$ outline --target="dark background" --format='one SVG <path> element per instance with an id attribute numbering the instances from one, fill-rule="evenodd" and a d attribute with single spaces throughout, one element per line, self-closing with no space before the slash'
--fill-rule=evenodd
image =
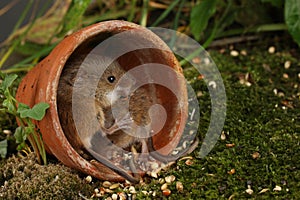
<path id="1" fill-rule="evenodd" d="M 16 24 L 29 1 L 30 0 L 0 0 L 0 13 L 2 13 L 2 9 L 7 5 L 13 2 L 16 2 L 11 9 L 10 9 L 6 12 L 4 14 L 0 15 L 0 43 L 1 43 L 10 35 L 13 30 L 13 29 Z M 34 2 L 38 8 L 38 9 L 41 8 L 46 1 L 49 2 L 49 0 L 34 0 Z M 31 8 L 22 25 L 26 24 L 29 20 L 33 12 L 33 8 Z"/>

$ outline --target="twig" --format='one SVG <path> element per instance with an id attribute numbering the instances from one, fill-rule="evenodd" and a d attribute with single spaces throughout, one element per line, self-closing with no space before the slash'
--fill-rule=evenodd
<path id="1" fill-rule="evenodd" d="M 258 40 L 260 37 L 256 35 L 251 35 L 253 36 L 241 36 L 226 38 L 213 41 L 209 46 L 210 47 L 224 46 L 226 45 L 238 43 L 248 41 Z"/>
<path id="2" fill-rule="evenodd" d="M 4 14 L 9 10 L 17 3 L 19 2 L 19 0 L 15 0 L 13 1 L 12 1 L 5 6 L 1 9 L 0 10 L 0 16 Z"/>

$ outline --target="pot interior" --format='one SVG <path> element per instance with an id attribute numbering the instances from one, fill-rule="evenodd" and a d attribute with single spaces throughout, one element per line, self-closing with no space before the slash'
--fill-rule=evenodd
<path id="1" fill-rule="evenodd" d="M 147 30 L 132 29 L 128 31 L 123 35 L 123 30 L 112 30 L 106 31 L 93 35 L 86 39 L 75 49 L 66 62 L 65 66 L 69 66 L 74 60 L 81 56 L 85 57 L 90 53 L 103 54 L 108 55 L 116 60 L 124 70 L 129 71 L 140 66 L 145 66 L 140 72 L 138 81 L 148 83 L 140 86 L 148 91 L 151 95 L 152 103 L 162 105 L 167 115 L 166 120 L 163 126 L 156 134 L 152 136 L 153 143 L 153 147 L 161 153 L 166 154 L 170 153 L 176 146 L 179 141 L 182 131 L 178 124 L 182 123 L 186 118 L 186 100 L 185 83 L 179 78 L 181 75 L 181 70 L 175 57 L 171 51 L 167 48 L 165 44 L 152 33 Z M 66 106 L 64 101 L 58 99 L 58 109 L 60 113 L 64 109 L 73 109 L 69 106 Z M 165 66 L 176 73 L 164 73 L 152 66 L 164 68 Z M 72 142 L 74 135 L 66 134 L 66 135 L 72 146 L 77 146 L 76 142 Z M 159 129 L 153 123 L 151 129 Z M 155 119 L 159 121 L 161 116 L 157 115 Z M 62 74 L 67 73 L 67 69 L 64 68 Z M 178 94 L 173 94 L 175 89 Z M 152 80 L 162 80 L 157 82 Z M 169 88 L 170 84 L 173 89 Z M 71 79 L 75 77 L 75 73 Z M 65 133 L 65 128 L 63 127 Z"/>

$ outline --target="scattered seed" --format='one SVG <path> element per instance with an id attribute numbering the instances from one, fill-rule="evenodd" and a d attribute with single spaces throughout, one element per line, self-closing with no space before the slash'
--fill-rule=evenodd
<path id="1" fill-rule="evenodd" d="M 189 133 L 189 135 L 192 135 L 196 132 L 194 130 L 190 130 Z"/>
<path id="2" fill-rule="evenodd" d="M 98 188 L 95 188 L 94 191 L 96 194 L 100 192 Z"/>
<path id="3" fill-rule="evenodd" d="M 211 88 L 216 89 L 217 85 L 215 81 L 210 81 L 208 84 L 208 86 L 213 87 Z"/>
<path id="4" fill-rule="evenodd" d="M 100 193 L 96 193 L 95 196 L 97 197 L 101 197 L 104 196 Z"/>
<path id="5" fill-rule="evenodd" d="M 105 188 L 101 187 L 100 190 L 100 194 L 103 195 L 105 194 Z"/>
<path id="6" fill-rule="evenodd" d="M 210 64 L 211 62 L 209 58 L 207 57 L 206 57 L 203 59 L 205 65 L 206 64 Z"/>
<path id="7" fill-rule="evenodd" d="M 235 144 L 233 143 L 229 144 L 226 144 L 226 147 L 231 148 L 235 146 Z"/>
<path id="8" fill-rule="evenodd" d="M 230 53 L 231 56 L 236 57 L 239 55 L 239 52 L 235 50 L 232 50 Z"/>
<path id="9" fill-rule="evenodd" d="M 173 175 L 172 175 L 165 177 L 166 184 L 167 183 L 171 183 L 175 181 L 176 177 Z"/>
<path id="10" fill-rule="evenodd" d="M 286 95 L 282 92 L 278 92 L 278 96 L 280 97 L 284 97 Z"/>
<path id="11" fill-rule="evenodd" d="M 276 49 L 274 46 L 270 46 L 268 49 L 268 51 L 270 54 L 274 54 L 276 50 Z"/>
<path id="12" fill-rule="evenodd" d="M 105 181 L 102 183 L 103 187 L 109 188 L 107 187 L 109 187 L 113 184 L 112 183 L 108 181 Z"/>
<path id="13" fill-rule="evenodd" d="M 188 141 L 184 141 L 182 145 L 183 149 L 186 149 L 187 147 L 187 145 Z"/>
<path id="14" fill-rule="evenodd" d="M 159 189 L 164 190 L 168 188 L 168 184 L 166 183 L 164 183 L 161 187 L 161 188 Z"/>
<path id="15" fill-rule="evenodd" d="M 117 193 L 120 198 L 120 200 L 126 200 L 127 198 L 126 194 L 123 192 L 119 192 Z"/>
<path id="16" fill-rule="evenodd" d="M 226 140 L 226 136 L 224 132 L 225 131 L 222 131 L 221 136 L 221 140 Z"/>
<path id="17" fill-rule="evenodd" d="M 114 183 L 116 184 L 113 184 L 108 188 L 112 190 L 117 188 L 121 185 L 118 183 Z"/>
<path id="18" fill-rule="evenodd" d="M 283 189 L 279 186 L 277 184 L 273 190 L 274 191 L 281 191 Z"/>
<path id="19" fill-rule="evenodd" d="M 105 189 L 105 192 L 108 193 L 113 193 L 114 191 L 110 189 Z"/>
<path id="20" fill-rule="evenodd" d="M 132 194 L 136 194 L 136 190 L 135 190 L 134 186 L 130 186 L 129 188 L 129 192 Z"/>
<path id="21" fill-rule="evenodd" d="M 291 65 L 291 61 L 285 61 L 284 66 L 285 69 L 289 69 Z"/>
<path id="22" fill-rule="evenodd" d="M 261 194 L 266 192 L 270 190 L 267 188 L 263 189 L 257 194 Z"/>
<path id="23" fill-rule="evenodd" d="M 165 183 L 165 179 L 161 178 L 160 177 L 158 182 L 161 184 Z"/>
<path id="24" fill-rule="evenodd" d="M 185 162 L 186 165 L 191 166 L 193 163 L 194 162 L 190 159 L 187 159 Z"/>
<path id="25" fill-rule="evenodd" d="M 151 162 L 151 169 L 153 169 L 154 170 L 159 168 L 159 164 L 155 162 Z"/>
<path id="26" fill-rule="evenodd" d="M 198 75 L 197 79 L 200 80 L 204 79 L 204 75 L 200 74 L 201 75 Z"/>
<path id="27" fill-rule="evenodd" d="M 167 189 L 162 191 L 163 195 L 167 197 L 171 194 L 171 190 Z"/>
<path id="28" fill-rule="evenodd" d="M 227 173 L 231 175 L 235 174 L 236 170 L 234 168 L 229 171 Z"/>
<path id="29" fill-rule="evenodd" d="M 293 88 L 294 86 L 294 89 L 297 89 L 299 85 L 298 84 L 294 84 Z"/>
<path id="30" fill-rule="evenodd" d="M 132 183 L 127 180 L 125 180 L 125 186 L 130 186 L 131 184 Z"/>
<path id="31" fill-rule="evenodd" d="M 180 152 L 177 150 L 173 150 L 171 154 L 172 155 L 176 155 Z"/>
<path id="32" fill-rule="evenodd" d="M 117 200 L 118 199 L 118 195 L 116 194 L 112 194 L 111 198 L 113 199 L 111 200 Z"/>
<path id="33" fill-rule="evenodd" d="M 192 62 L 196 64 L 199 64 L 201 60 L 199 57 L 196 57 L 192 59 Z"/>
<path id="34" fill-rule="evenodd" d="M 182 192 L 183 190 L 183 186 L 182 182 L 178 181 L 176 183 L 176 187 L 177 191 Z"/>
<path id="35" fill-rule="evenodd" d="M 9 134 L 13 133 L 9 130 L 5 130 L 7 129 L 3 130 L 3 133 L 7 135 L 11 135 Z"/>
<path id="36" fill-rule="evenodd" d="M 245 50 L 241 50 L 240 54 L 244 56 L 248 55 L 247 54 L 247 51 Z"/>
<path id="37" fill-rule="evenodd" d="M 148 195 L 150 194 L 146 191 L 145 190 L 141 191 L 144 195 Z"/>
<path id="38" fill-rule="evenodd" d="M 154 178 L 158 178 L 157 172 L 155 171 L 151 171 L 149 175 Z"/>
<path id="39" fill-rule="evenodd" d="M 202 91 L 198 91 L 197 93 L 197 97 L 199 97 L 203 96 L 203 92 Z M 299 76 L 299 78 L 300 78 L 300 77 Z"/>
<path id="40" fill-rule="evenodd" d="M 246 189 L 246 193 L 249 193 L 247 194 L 252 195 L 254 191 L 251 189 L 252 188 L 248 186 L 248 189 Z"/>
<path id="41" fill-rule="evenodd" d="M 186 156 L 181 158 L 180 157 L 179 161 L 191 159 L 193 159 L 193 157 L 191 156 Z"/>
<path id="42" fill-rule="evenodd" d="M 104 200 L 112 200 L 112 198 L 110 197 L 108 197 Z"/>
<path id="43" fill-rule="evenodd" d="M 260 157 L 260 153 L 259 152 L 255 152 L 252 154 L 252 158 L 255 159 L 259 158 Z"/>
<path id="44" fill-rule="evenodd" d="M 298 77 L 300 80 L 300 73 L 298 73 Z"/>
<path id="45" fill-rule="evenodd" d="M 283 78 L 288 79 L 289 77 L 290 76 L 286 73 L 284 73 L 283 76 Z"/>
<path id="46" fill-rule="evenodd" d="M 152 196 L 155 197 L 157 193 L 155 192 L 157 191 L 153 191 Z"/>
<path id="47" fill-rule="evenodd" d="M 224 54 L 226 51 L 226 49 L 223 48 L 218 51 L 222 54 Z"/>
<path id="48" fill-rule="evenodd" d="M 85 180 L 87 183 L 91 183 L 92 182 L 92 178 L 89 174 L 85 179 Z"/>
<path id="49" fill-rule="evenodd" d="M 194 108 L 192 111 L 191 115 L 190 116 L 190 120 L 193 120 L 196 109 Z"/>

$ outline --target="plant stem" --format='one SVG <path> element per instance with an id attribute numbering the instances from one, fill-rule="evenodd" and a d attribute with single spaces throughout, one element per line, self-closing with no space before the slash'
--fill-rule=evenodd
<path id="1" fill-rule="evenodd" d="M 167 17 L 167 16 L 180 1 L 181 0 L 177 0 L 173 1 L 171 5 L 163 12 L 151 26 L 154 27 L 158 25 L 161 21 Z M 180 12 L 179 10 L 178 12 Z"/>
<path id="2" fill-rule="evenodd" d="M 0 69 L 1 69 L 3 65 L 9 57 L 16 47 L 21 41 L 22 37 L 23 39 L 24 33 L 23 35 L 18 38 L 18 39 L 14 41 L 12 45 L 4 55 L 1 59 L 0 62 Z M 16 24 L 11 34 L 12 36 L 15 32 L 20 26 L 30 9 L 33 3 L 33 0 L 30 0 L 30 1 L 25 8 Z"/>
<path id="3" fill-rule="evenodd" d="M 33 133 L 27 136 L 28 140 L 33 148 L 38 160 L 39 165 L 40 164 L 42 163 L 41 158 L 39 151 L 39 150 L 35 141 L 34 135 L 33 134 L 35 133 Z"/>
<path id="4" fill-rule="evenodd" d="M 217 38 L 226 37 L 230 36 L 243 34 L 250 33 L 264 32 L 279 31 L 286 31 L 287 29 L 287 28 L 286 24 L 282 23 L 277 23 L 279 24 L 266 24 L 257 26 L 247 29 L 235 29 L 229 30 L 217 35 Z"/>
<path id="5" fill-rule="evenodd" d="M 46 55 L 58 44 L 56 43 L 55 43 L 51 45 L 42 49 L 42 50 L 35 54 L 29 57 L 14 65 L 10 67 L 7 67 L 10 69 L 2 70 L 2 72 L 5 72 L 9 73 L 13 72 L 26 71 L 24 65 L 36 59 Z M 21 70 L 16 70 L 19 69 Z M 31 64 L 30 66 L 32 66 Z"/>
<path id="6" fill-rule="evenodd" d="M 143 5 L 141 18 L 140 23 L 140 25 L 146 27 L 147 23 L 148 9 L 149 0 L 143 0 Z"/>
<path id="7" fill-rule="evenodd" d="M 131 22 L 134 18 L 134 16 L 136 9 L 136 0 L 132 0 L 131 3 L 131 7 L 129 15 L 127 19 L 127 20 Z"/>
<path id="8" fill-rule="evenodd" d="M 175 30 L 176 31 L 178 27 L 180 15 L 181 15 L 181 11 L 183 6 L 185 2 L 185 0 L 182 0 L 179 6 L 179 8 L 176 14 L 173 26 L 173 30 Z M 173 33 L 169 46 L 171 50 L 172 49 L 173 49 L 177 36 L 176 38 L 176 32 Z"/>

